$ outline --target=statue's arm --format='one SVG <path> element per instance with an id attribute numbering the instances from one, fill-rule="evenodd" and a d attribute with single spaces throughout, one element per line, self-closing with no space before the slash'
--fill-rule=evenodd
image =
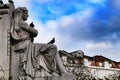
<path id="1" fill-rule="evenodd" d="M 38 31 L 35 29 L 31 27 L 26 23 L 23 24 L 19 26 L 28 32 L 34 37 L 36 37 L 38 35 Z"/>
<path id="2" fill-rule="evenodd" d="M 20 37 L 19 40 L 20 41 L 26 40 L 27 37 L 28 39 L 28 35 L 24 35 Z"/>

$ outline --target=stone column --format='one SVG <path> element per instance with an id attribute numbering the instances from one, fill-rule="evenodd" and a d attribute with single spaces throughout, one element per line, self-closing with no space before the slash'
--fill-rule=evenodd
<path id="1" fill-rule="evenodd" d="M 0 80 L 8 80 L 9 76 L 10 66 L 10 29 L 11 21 L 10 12 L 10 8 L 0 8 Z"/>

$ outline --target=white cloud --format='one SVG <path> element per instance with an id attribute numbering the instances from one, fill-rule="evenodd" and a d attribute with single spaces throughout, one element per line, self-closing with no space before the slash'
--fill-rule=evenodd
<path id="1" fill-rule="evenodd" d="M 111 48 L 111 44 L 110 43 L 102 42 L 100 43 L 90 43 L 86 45 L 86 49 L 87 48 L 91 50 L 102 50 Z"/>
<path id="2" fill-rule="evenodd" d="M 86 20 L 90 18 L 94 13 L 94 9 L 92 8 L 88 8 L 81 11 L 77 12 L 73 14 L 71 15 L 76 18 L 80 21 Z"/>
<path id="3" fill-rule="evenodd" d="M 59 21 L 59 25 L 62 27 L 69 27 L 74 24 L 75 24 L 75 19 L 70 16 L 62 16 Z"/>
<path id="4" fill-rule="evenodd" d="M 16 2 L 21 2 L 25 3 L 30 1 L 32 0 L 12 0 Z"/>
<path id="5" fill-rule="evenodd" d="M 9 1 L 7 0 L 1 0 L 6 3 Z"/>
<path id="6" fill-rule="evenodd" d="M 102 1 L 100 0 L 88 0 L 88 2 L 95 3 L 100 3 Z"/>
<path id="7" fill-rule="evenodd" d="M 58 23 L 56 21 L 52 21 L 52 20 L 45 23 L 47 24 L 43 24 L 42 22 L 36 20 L 35 22 L 34 20 L 34 24 L 37 25 L 35 27 L 38 31 L 39 33 L 37 37 L 35 38 L 35 42 L 40 43 L 46 43 L 50 41 L 53 37 L 57 37 L 58 36 L 57 29 L 58 29 L 57 26 Z"/>
<path id="8" fill-rule="evenodd" d="M 89 8 L 82 11 L 79 11 L 70 15 L 64 16 L 63 16 L 57 20 L 59 24 L 59 26 L 64 28 L 68 27 L 68 28 L 72 26 L 74 27 L 76 25 L 80 27 L 80 24 L 82 24 L 82 26 L 86 24 L 83 23 L 86 23 L 93 14 L 94 12 L 95 11 L 91 8 Z"/>
<path id="9" fill-rule="evenodd" d="M 108 0 L 86 0 L 91 3 L 96 4 L 104 5 L 104 3 Z"/>
<path id="10" fill-rule="evenodd" d="M 85 48 L 84 52 L 85 50 L 85 55 L 93 56 L 96 55 L 101 55 L 106 57 L 112 60 L 119 61 L 120 61 L 119 55 L 120 57 L 120 48 L 119 50 L 120 45 L 119 47 L 120 43 L 115 44 L 117 43 L 112 44 L 114 43 L 104 42 L 98 43 L 94 43 L 87 41 L 89 42 L 83 43 L 85 44 L 84 48 Z"/>
<path id="11" fill-rule="evenodd" d="M 46 24 L 47 29 L 48 27 L 48 31 L 49 31 L 53 32 L 57 30 L 58 24 L 58 22 L 53 20 L 50 21 L 49 20 Z"/>
<path id="12" fill-rule="evenodd" d="M 41 3 L 45 3 L 53 0 L 35 0 Z"/>
<path id="13" fill-rule="evenodd" d="M 38 32 L 38 36 L 35 38 L 35 42 L 38 43 L 44 43 L 48 42 L 48 41 L 50 37 L 49 33 L 50 35 L 50 32 L 46 30 L 49 30 L 47 27 L 39 21 L 38 22 L 36 21 L 33 23 L 37 26 L 34 27 L 37 28 Z"/>

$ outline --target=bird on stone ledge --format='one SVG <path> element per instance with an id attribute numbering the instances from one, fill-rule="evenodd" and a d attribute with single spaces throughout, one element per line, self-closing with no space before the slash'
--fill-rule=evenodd
<path id="1" fill-rule="evenodd" d="M 33 27 L 35 26 L 32 21 L 30 24 L 30 27 L 34 28 Z"/>
<path id="2" fill-rule="evenodd" d="M 49 42 L 46 44 L 51 44 L 55 43 L 55 38 L 54 38 Z"/>

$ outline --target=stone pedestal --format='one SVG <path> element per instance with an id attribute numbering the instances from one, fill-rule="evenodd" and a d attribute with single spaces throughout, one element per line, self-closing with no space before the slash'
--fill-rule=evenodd
<path id="1" fill-rule="evenodd" d="M 10 63 L 10 30 L 11 20 L 9 19 L 11 19 L 9 14 L 10 10 L 9 12 L 10 9 L 0 9 L 0 80 L 2 79 L 6 79 L 5 80 L 9 78 L 9 73 L 10 65 L 9 67 Z"/>
<path id="2" fill-rule="evenodd" d="M 55 77 L 56 76 L 52 77 L 42 77 L 36 78 L 33 80 L 75 80 L 75 77 L 71 76 L 67 76 L 69 75 L 65 76 L 61 76 Z"/>

